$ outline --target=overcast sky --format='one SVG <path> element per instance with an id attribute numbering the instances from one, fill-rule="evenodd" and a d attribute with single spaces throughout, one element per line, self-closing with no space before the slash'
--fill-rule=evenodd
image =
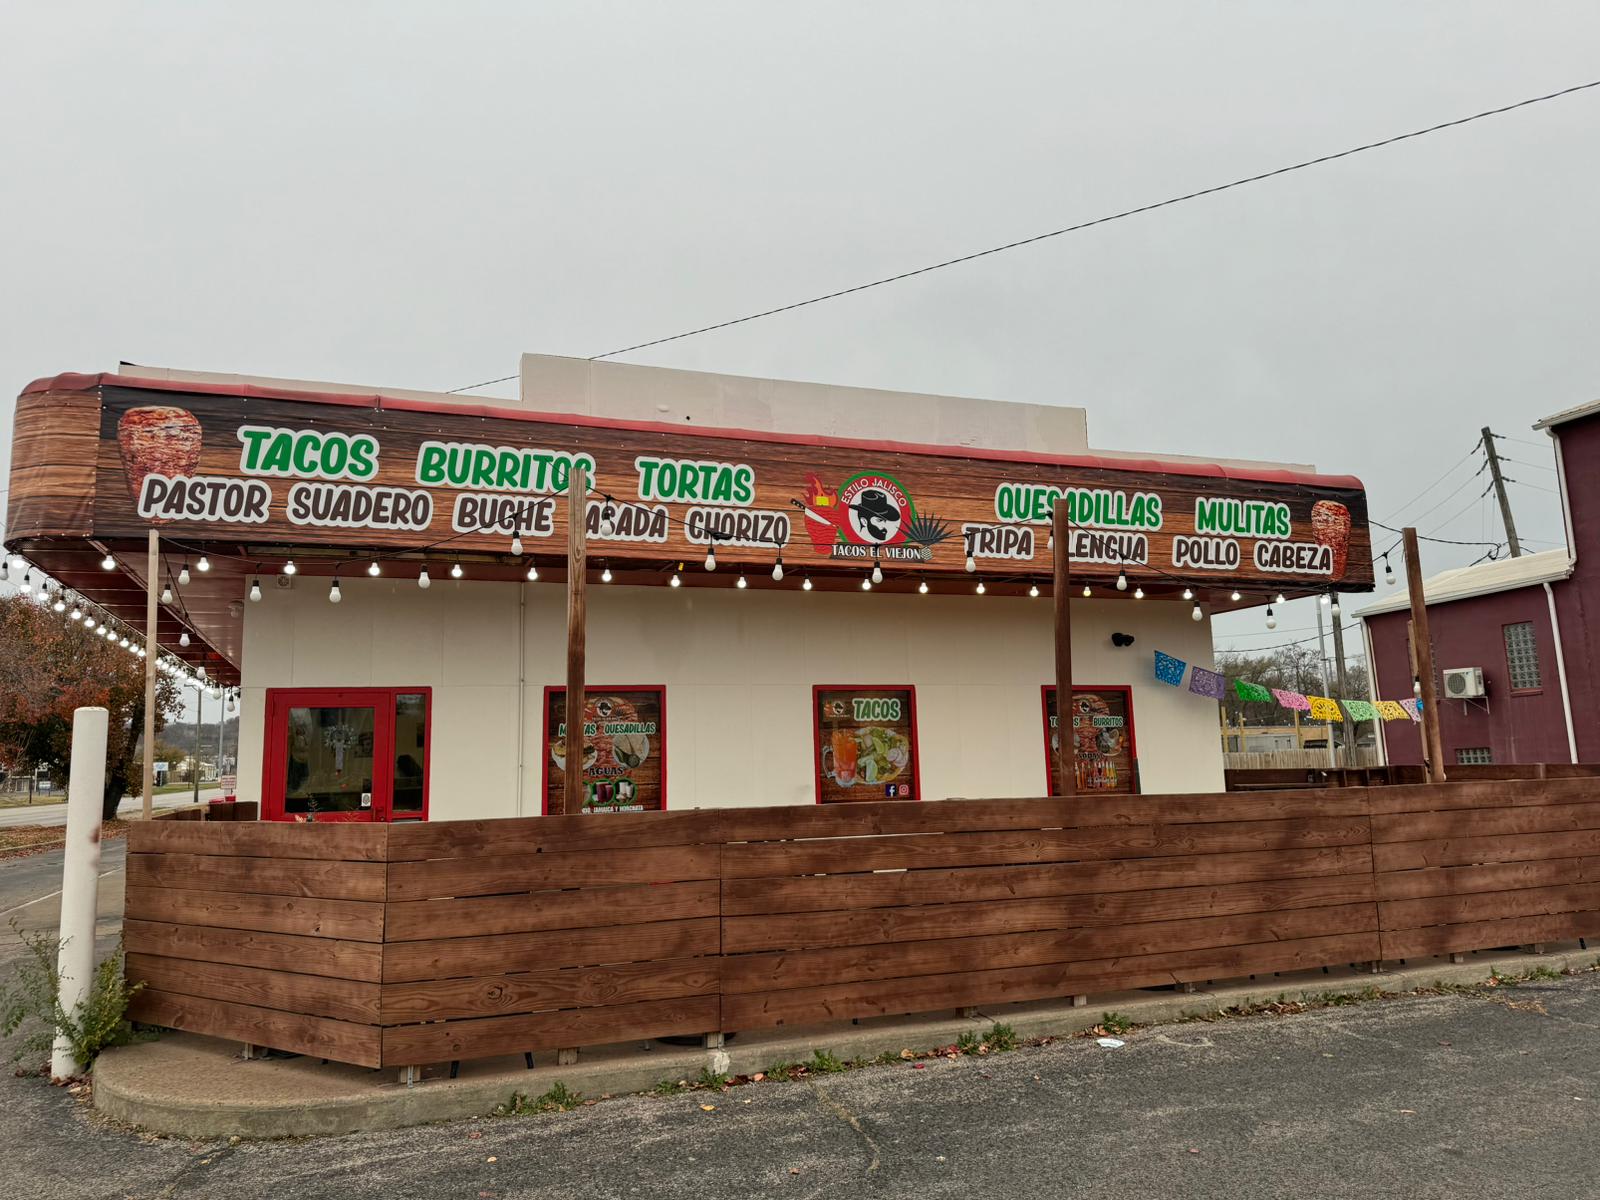
<path id="1" fill-rule="evenodd" d="M 1600 8 L 1592 3 L 965 3 L 295 3 L 211 5 L 6 3 L 0 27 L 0 464 L 9 456 L 11 397 L 33 377 L 130 362 L 433 389 L 514 373 L 521 350 L 588 356 L 1599 77 Z M 1599 90 L 805 310 L 628 356 L 651 364 L 1087 407 L 1092 442 L 1102 447 L 1306 461 L 1364 478 L 1375 518 L 1465 540 L 1502 536 L 1467 462 L 1416 501 L 1412 498 L 1465 457 L 1482 424 L 1509 435 L 1517 523 L 1534 550 L 1562 540 L 1549 454 L 1532 421 L 1595 396 Z M 1249 647 L 1302 636 L 1314 615 L 1297 605 L 1268 636 L 1259 611 L 1219 620 L 1219 645 Z M 1481 549 L 1430 546 L 1427 572 L 1470 561 Z"/>

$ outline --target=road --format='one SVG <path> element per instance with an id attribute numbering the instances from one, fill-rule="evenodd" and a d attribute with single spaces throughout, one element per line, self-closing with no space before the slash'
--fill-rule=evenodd
<path id="1" fill-rule="evenodd" d="M 41 803 L 0 808 L 0 826 L 37 825 L 64 825 L 66 820 L 66 803 Z M 154 799 L 154 808 L 182 807 L 194 803 L 192 792 L 157 794 Z M 119 816 L 141 811 L 142 803 L 139 798 L 125 797 L 119 804 Z M 215 788 L 201 788 L 200 797 L 202 803 L 221 796 L 220 790 Z"/>
<path id="2" fill-rule="evenodd" d="M 1598 1194 L 1591 1143 L 1600 1100 L 1593 1063 L 1600 1054 L 1600 973 L 1477 994 L 1397 999 L 1288 1016 L 1169 1026 L 1132 1033 L 1120 1050 L 1077 1039 L 985 1058 L 874 1068 L 808 1082 L 755 1085 L 718 1094 L 626 1098 L 565 1114 L 464 1122 L 379 1134 L 233 1145 L 146 1139 L 101 1125 L 74 1098 L 35 1079 L 0 1078 L 9 1136 L 4 1172 L 11 1194 L 49 1200 L 96 1198 L 256 1200 L 260 1197 L 524 1200 L 537 1197 L 900 1197 L 1078 1197 L 1107 1200 L 1172 1196 L 1250 1200 L 1283 1197 L 1592 1197 Z M 0 868 L 5 908 L 51 882 L 45 856 Z M 104 880 L 102 935 L 113 938 L 122 876 Z M 49 918 L 53 901 L 26 909 L 30 923 Z"/>

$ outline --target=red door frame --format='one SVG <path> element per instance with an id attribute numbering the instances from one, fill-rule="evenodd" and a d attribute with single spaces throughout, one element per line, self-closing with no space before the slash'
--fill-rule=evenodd
<path id="1" fill-rule="evenodd" d="M 291 822 L 299 817 L 284 811 L 287 765 L 287 713 L 293 707 L 332 707 L 371 708 L 374 712 L 372 809 L 317 815 L 318 823 L 350 822 L 385 823 L 395 820 L 392 809 L 395 750 L 395 699 L 401 695 L 423 695 L 425 704 L 423 772 L 423 806 L 420 814 L 400 816 L 401 821 L 428 820 L 431 767 L 432 704 L 430 687 L 401 687 L 393 688 L 270 688 L 266 690 L 261 816 L 263 820 Z"/>

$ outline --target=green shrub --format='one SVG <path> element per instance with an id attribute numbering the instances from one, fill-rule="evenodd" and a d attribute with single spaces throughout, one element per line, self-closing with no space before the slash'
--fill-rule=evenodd
<path id="1" fill-rule="evenodd" d="M 545 1094 L 531 1099 L 524 1093 L 514 1092 L 507 1103 L 497 1106 L 493 1113 L 498 1116 L 512 1116 L 569 1111 L 583 1104 L 582 1094 L 568 1088 L 564 1082 L 557 1081 Z"/>
<path id="2" fill-rule="evenodd" d="M 1129 1018 L 1115 1011 L 1104 1013 L 1100 1025 L 1107 1033 L 1118 1035 L 1126 1033 L 1134 1029 L 1135 1023 Z"/>
<path id="3" fill-rule="evenodd" d="M 984 1041 L 993 1051 L 1008 1051 L 1016 1049 L 1020 1043 L 1020 1039 L 1014 1028 L 1006 1024 L 995 1022 L 984 1036 Z"/>
<path id="4" fill-rule="evenodd" d="M 13 918 L 10 925 L 29 953 L 0 988 L 0 1039 L 15 1040 L 14 1061 L 50 1056 L 57 1028 L 65 1033 L 76 1061 L 87 1068 L 104 1049 L 140 1040 L 126 1017 L 127 1005 L 143 985 L 127 986 L 124 973 L 124 954 L 121 946 L 97 966 L 83 1005 L 76 1014 L 68 1014 L 61 1005 L 57 961 L 62 942 L 52 935 L 23 933 Z"/>
<path id="5" fill-rule="evenodd" d="M 803 1064 L 811 1074 L 828 1074 L 844 1072 L 847 1068 L 847 1064 L 829 1052 L 822 1049 L 815 1049 L 812 1058 Z"/>

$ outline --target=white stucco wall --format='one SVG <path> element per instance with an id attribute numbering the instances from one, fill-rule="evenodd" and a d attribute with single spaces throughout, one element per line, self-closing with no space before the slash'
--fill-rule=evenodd
<path id="1" fill-rule="evenodd" d="M 923 798 L 1038 796 L 1045 784 L 1040 688 L 1053 674 L 1050 601 L 1024 598 L 610 586 L 591 584 L 587 675 L 595 685 L 666 685 L 669 808 L 813 802 L 811 699 L 813 684 L 915 685 Z M 241 799 L 259 799 L 266 688 L 279 687 L 431 686 L 430 818 L 437 820 L 537 814 L 540 810 L 543 688 L 564 682 L 565 594 L 560 584 L 513 585 L 439 579 L 425 592 L 409 580 L 342 581 L 343 604 L 328 604 L 326 580 L 301 577 L 288 589 L 268 587 L 263 602 L 246 605 L 239 790 Z M 1080 599 L 1073 604 L 1074 677 L 1080 685 L 1131 684 L 1142 785 L 1146 793 L 1222 790 L 1222 765 L 1215 703 L 1153 681 L 1150 654 L 1156 647 L 1208 668 L 1212 663 L 1209 621 L 1192 622 L 1187 604 Z M 1136 635 L 1133 647 L 1113 648 L 1112 630 Z"/>

